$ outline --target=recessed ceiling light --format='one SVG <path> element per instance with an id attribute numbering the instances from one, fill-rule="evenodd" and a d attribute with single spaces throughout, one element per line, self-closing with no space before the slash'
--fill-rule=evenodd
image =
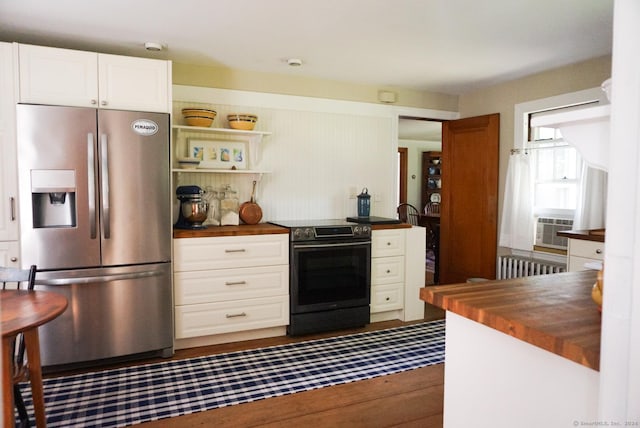
<path id="1" fill-rule="evenodd" d="M 159 43 L 153 42 L 146 42 L 144 45 L 145 49 L 149 51 L 162 51 L 163 49 L 163 45 Z"/>
<path id="2" fill-rule="evenodd" d="M 295 67 L 301 66 L 302 64 L 302 60 L 300 59 L 295 58 L 291 58 L 287 60 L 287 64 L 290 66 Z"/>

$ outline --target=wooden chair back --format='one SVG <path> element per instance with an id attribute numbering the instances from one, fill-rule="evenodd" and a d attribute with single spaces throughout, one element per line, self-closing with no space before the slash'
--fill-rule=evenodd
<path id="1" fill-rule="evenodd" d="M 401 203 L 397 208 L 397 212 L 399 220 L 405 223 L 408 223 L 412 225 L 419 225 L 419 220 L 420 214 L 416 207 L 410 204 L 406 203 Z"/>
<path id="2" fill-rule="evenodd" d="M 29 419 L 25 404 L 18 384 L 29 379 L 29 373 L 28 362 L 25 355 L 25 343 L 23 334 L 16 335 L 16 337 L 12 346 L 14 359 L 13 360 L 13 384 L 15 404 L 17 408 L 20 421 L 20 426 L 29 426 Z M 8 267 L 0 267 L 0 282 L 3 290 L 10 289 L 22 289 L 30 291 L 34 290 L 37 267 L 33 265 L 28 269 L 23 269 Z"/>

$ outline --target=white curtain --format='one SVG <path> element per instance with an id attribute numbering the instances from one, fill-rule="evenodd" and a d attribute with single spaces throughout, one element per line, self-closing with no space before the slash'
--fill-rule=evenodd
<path id="1" fill-rule="evenodd" d="M 581 176 L 578 188 L 578 194 L 577 205 L 574 218 L 573 229 L 580 230 L 599 229 L 605 227 L 606 213 L 607 187 L 607 172 L 600 169 L 588 166 L 586 162 L 583 162 Z"/>
<path id="2" fill-rule="evenodd" d="M 510 156 L 508 165 L 499 240 L 500 246 L 529 251 L 533 248 L 533 205 L 532 174 L 529 155 L 524 153 L 517 153 Z"/>

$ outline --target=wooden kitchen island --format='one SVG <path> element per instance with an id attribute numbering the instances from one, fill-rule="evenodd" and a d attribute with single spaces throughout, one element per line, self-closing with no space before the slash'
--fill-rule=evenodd
<path id="1" fill-rule="evenodd" d="M 474 426 L 511 427 L 574 426 L 596 420 L 597 414 L 600 350 L 601 317 L 597 307 L 590 297 L 592 285 L 596 282 L 597 271 L 583 271 L 479 283 L 468 283 L 425 287 L 420 290 L 421 299 L 446 311 L 446 344 L 444 417 L 445 427 Z"/>

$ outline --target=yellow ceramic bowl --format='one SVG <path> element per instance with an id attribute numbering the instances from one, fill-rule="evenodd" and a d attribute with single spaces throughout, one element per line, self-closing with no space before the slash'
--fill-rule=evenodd
<path id="1" fill-rule="evenodd" d="M 229 114 L 227 117 L 229 125 L 232 129 L 245 130 L 253 130 L 255 126 L 257 120 L 257 116 L 253 115 L 245 114 Z"/>
<path id="2" fill-rule="evenodd" d="M 213 118 L 198 116 L 185 116 L 185 123 L 190 126 L 206 127 L 210 127 L 211 126 L 213 122 Z"/>
<path id="3" fill-rule="evenodd" d="M 214 119 L 217 115 L 216 111 L 208 109 L 190 108 L 186 108 L 182 110 L 182 112 L 183 116 L 187 117 L 188 116 L 193 116 L 210 117 L 208 118 Z"/>

